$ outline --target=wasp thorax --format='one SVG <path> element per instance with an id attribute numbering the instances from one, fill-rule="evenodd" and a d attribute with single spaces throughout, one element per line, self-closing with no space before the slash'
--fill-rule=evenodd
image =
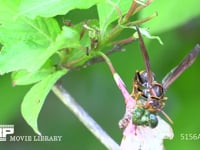
<path id="1" fill-rule="evenodd" d="M 145 98 L 148 98 L 150 95 L 150 93 L 148 79 L 148 74 L 147 72 L 143 70 L 144 71 L 136 71 L 133 85 L 134 89 L 134 94 L 136 95 L 134 95 L 136 99 L 140 97 L 141 96 Z M 154 76 L 152 76 L 153 81 L 154 80 Z"/>
<path id="2" fill-rule="evenodd" d="M 152 85 L 152 89 L 153 89 L 155 95 L 153 96 L 159 97 L 163 97 L 164 93 L 164 91 L 163 86 L 159 83 L 155 81 L 154 81 Z"/>
<path id="3" fill-rule="evenodd" d="M 162 85 L 159 82 L 155 81 L 153 72 L 152 75 L 152 81 L 151 86 L 149 85 L 148 78 L 148 74 L 147 72 L 143 70 L 144 71 L 136 71 L 135 77 L 134 80 L 134 85 L 133 83 L 134 88 L 134 92 L 136 96 L 136 98 L 139 98 L 140 95 L 141 96 L 145 98 L 148 98 L 152 96 L 162 98 L 164 94 L 164 90 Z M 139 95 L 138 97 L 138 93 Z"/>
<path id="4" fill-rule="evenodd" d="M 140 86 L 143 86 L 147 88 L 148 86 L 149 88 L 148 81 L 148 73 L 144 70 L 140 71 L 138 72 L 137 70 L 136 75 L 137 76 L 135 76 L 138 83 L 142 85 Z M 152 75 L 152 80 L 154 80 L 154 75 Z"/>

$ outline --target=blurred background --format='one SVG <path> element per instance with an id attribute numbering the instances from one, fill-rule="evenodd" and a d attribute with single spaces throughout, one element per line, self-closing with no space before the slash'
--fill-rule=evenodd
<path id="1" fill-rule="evenodd" d="M 122 132 L 118 127 L 118 122 L 123 116 L 125 109 L 123 98 L 119 90 L 115 84 L 107 64 L 103 63 L 96 64 L 80 70 L 71 72 L 62 79 L 63 84 L 66 89 L 95 120 L 120 144 L 122 137 Z M 169 3 L 165 5 L 168 9 L 159 8 L 160 3 L 156 3 L 148 10 L 137 17 L 140 17 L 153 10 L 159 13 L 158 17 L 143 26 L 149 28 L 151 34 L 160 36 L 165 45 L 160 45 L 157 40 L 144 39 L 149 53 L 152 69 L 155 74 L 158 81 L 162 81 L 163 77 L 184 58 L 195 45 L 200 42 L 200 16 L 196 15 L 189 16 L 184 21 L 180 21 L 176 26 L 170 23 L 176 20 L 172 18 L 181 19 L 180 13 L 172 13 L 180 10 L 176 6 L 172 7 Z M 168 98 L 164 111 L 171 117 L 174 122 L 172 126 L 174 133 L 174 140 L 165 140 L 166 149 L 174 149 L 179 148 L 183 150 L 198 150 L 200 146 L 200 120 L 199 116 L 200 112 L 199 106 L 200 76 L 200 57 L 198 57 L 195 63 L 178 78 L 170 87 L 167 91 L 166 95 Z M 62 136 L 62 142 L 0 142 L 0 149 L 41 150 L 46 149 L 51 150 L 55 149 L 66 150 L 107 150 L 80 122 L 62 103 L 51 91 L 47 98 L 40 114 L 38 122 L 40 131 L 45 135 L 57 135 Z M 0 124 L 15 124 L 15 135 L 35 135 L 32 129 L 27 125 L 20 112 L 20 106 L 24 95 L 32 86 L 22 86 L 12 87 L 10 74 L 0 77 Z M 112 54 L 110 58 L 115 68 L 125 83 L 130 93 L 132 89 L 132 83 L 135 71 L 144 69 L 144 64 L 139 47 L 138 40 L 124 47 L 127 51 Z M 97 12 L 95 6 L 88 10 L 75 10 L 69 13 L 65 18 L 78 23 L 82 18 L 89 19 L 97 17 Z M 181 140 L 181 134 L 195 134 L 199 135 L 199 140 Z M 133 31 L 125 30 L 118 39 L 122 39 L 130 36 Z M 188 14 L 187 7 L 181 6 L 185 8 Z M 161 115 L 162 119 L 166 119 Z M 171 20 L 167 19 L 171 17 Z"/>

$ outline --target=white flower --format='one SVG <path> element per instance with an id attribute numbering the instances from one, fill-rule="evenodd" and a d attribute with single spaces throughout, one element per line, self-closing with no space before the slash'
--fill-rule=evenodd
<path id="1" fill-rule="evenodd" d="M 147 126 L 135 126 L 131 121 L 125 129 L 123 133 L 123 138 L 120 146 L 121 150 L 162 150 L 164 149 L 163 140 L 166 139 L 172 139 L 174 135 L 171 126 L 158 116 L 158 123 L 157 127 L 153 128 L 153 129 Z"/>

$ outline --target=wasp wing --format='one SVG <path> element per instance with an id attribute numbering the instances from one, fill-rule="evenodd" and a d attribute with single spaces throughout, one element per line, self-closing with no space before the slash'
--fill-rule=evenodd
<path id="1" fill-rule="evenodd" d="M 187 56 L 182 60 L 180 64 L 173 69 L 164 77 L 162 81 L 163 87 L 166 90 L 180 75 L 188 68 L 192 65 L 200 52 L 200 46 L 198 43 Z"/>

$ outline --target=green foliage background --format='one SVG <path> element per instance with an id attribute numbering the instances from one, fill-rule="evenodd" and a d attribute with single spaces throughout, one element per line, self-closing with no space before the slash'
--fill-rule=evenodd
<path id="1" fill-rule="evenodd" d="M 150 28 L 150 34 L 159 35 L 165 45 L 161 45 L 155 40 L 151 40 L 145 39 L 146 44 L 149 52 L 152 68 L 158 80 L 161 81 L 165 74 L 169 72 L 173 67 L 177 65 L 195 44 L 200 42 L 200 12 L 198 7 L 200 2 L 196 1 L 190 1 L 184 2 L 180 0 L 173 2 L 155 0 L 151 6 L 140 13 L 137 17 L 147 16 L 157 10 L 159 16 L 142 26 Z M 114 82 L 111 74 L 106 64 L 103 63 L 90 66 L 81 70 L 71 72 L 61 79 L 65 87 L 71 94 L 106 131 L 120 144 L 122 133 L 118 127 L 118 122 L 123 115 L 125 108 L 121 94 Z M 78 149 L 97 150 L 101 150 L 106 149 L 101 144 L 54 95 L 51 92 L 48 96 L 40 113 L 38 122 L 40 130 L 44 135 L 59 135 L 63 136 L 62 142 L 12 142 L 0 143 L 0 149 L 18 149 L 22 150 L 28 149 L 32 150 L 39 149 L 65 149 L 74 150 Z M 200 135 L 199 101 L 200 69 L 200 58 L 178 79 L 174 83 L 167 91 L 168 100 L 164 111 L 173 119 L 174 123 L 173 127 L 175 136 L 172 141 L 165 140 L 166 149 L 176 149 L 189 150 L 187 149 L 197 150 L 200 145 L 200 140 L 181 140 L 181 134 L 186 134 L 191 133 Z M 15 124 L 15 135 L 35 135 L 32 130 L 23 119 L 20 110 L 20 105 L 25 94 L 30 88 L 30 86 L 23 86 L 11 87 L 10 73 L 0 77 L 0 120 L 1 124 Z M 116 53 L 110 56 L 114 66 L 126 84 L 128 89 L 131 91 L 132 82 L 135 70 L 144 68 L 144 64 L 142 59 L 140 50 L 137 41 L 125 47 L 126 52 Z M 98 16 L 96 6 L 86 10 L 74 10 L 69 12 L 64 19 L 70 19 L 74 22 L 78 22 L 84 19 L 96 18 Z M 130 30 L 126 30 L 120 35 L 119 39 L 130 36 Z"/>

